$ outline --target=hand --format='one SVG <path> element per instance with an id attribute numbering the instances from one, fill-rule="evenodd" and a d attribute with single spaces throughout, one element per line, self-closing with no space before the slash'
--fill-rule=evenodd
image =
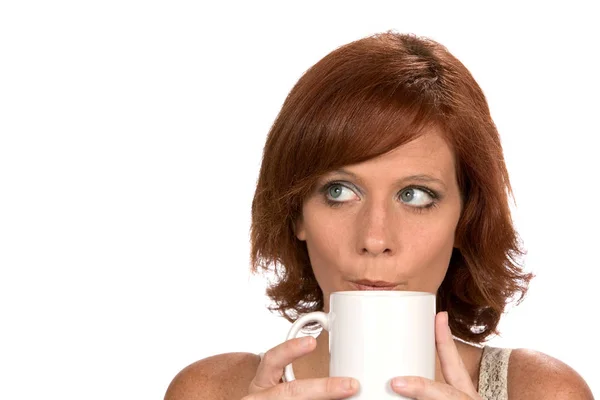
<path id="1" fill-rule="evenodd" d="M 287 399 L 308 400 L 325 400 L 346 398 L 358 392 L 358 381 L 350 378 L 333 377 L 314 379 L 297 380 L 290 382 L 280 383 L 285 367 L 296 359 L 316 349 L 316 340 L 311 336 L 289 340 L 273 348 L 266 352 L 249 387 L 249 394 L 241 400 L 265 400 L 274 399 L 283 400 Z"/>
<path id="2" fill-rule="evenodd" d="M 435 326 L 436 345 L 442 371 L 446 384 L 419 377 L 400 377 L 392 380 L 392 388 L 395 392 L 404 396 L 420 400 L 482 400 L 472 382 L 468 372 L 458 352 L 448 325 L 448 316 L 447 312 L 441 312 L 436 315 Z M 401 386 L 394 385 L 401 380 L 404 384 Z"/>

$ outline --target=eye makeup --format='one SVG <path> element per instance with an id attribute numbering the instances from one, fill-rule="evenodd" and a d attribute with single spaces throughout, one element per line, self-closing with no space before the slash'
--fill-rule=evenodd
<path id="1" fill-rule="evenodd" d="M 401 189 L 396 196 L 400 202 L 408 207 L 413 211 L 419 213 L 437 207 L 442 198 L 441 194 L 437 191 L 431 188 L 421 185 L 408 185 Z M 339 201 L 332 199 L 330 191 L 332 188 L 339 187 L 342 191 L 349 190 L 359 197 L 362 193 L 362 191 L 350 182 L 333 179 L 321 184 L 318 192 L 327 205 L 333 208 L 338 208 L 352 200 Z M 414 205 L 402 200 L 402 196 L 411 192 L 414 199 L 415 197 L 415 192 L 420 192 L 431 199 L 426 205 Z"/>

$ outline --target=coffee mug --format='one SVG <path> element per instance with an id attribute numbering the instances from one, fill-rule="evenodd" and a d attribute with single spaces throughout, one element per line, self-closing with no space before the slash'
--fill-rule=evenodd
<path id="1" fill-rule="evenodd" d="M 394 291 L 345 291 L 331 293 L 330 298 L 330 313 L 314 312 L 303 315 L 294 322 L 287 336 L 287 340 L 295 338 L 303 326 L 310 322 L 318 322 L 329 334 L 329 351 L 330 355 L 329 376 L 353 377 L 359 381 L 360 387 L 358 393 L 350 398 L 359 400 L 386 399 L 406 399 L 392 391 L 390 384 L 392 378 L 399 376 L 419 376 L 435 380 L 435 326 L 436 300 L 434 294 L 422 292 Z M 285 366 L 284 376 L 287 382 L 295 379 L 292 364 Z"/>

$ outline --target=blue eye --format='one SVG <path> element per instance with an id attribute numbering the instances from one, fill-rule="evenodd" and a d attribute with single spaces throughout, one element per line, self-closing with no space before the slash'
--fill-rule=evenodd
<path id="1" fill-rule="evenodd" d="M 333 200 L 336 202 L 343 202 L 344 200 L 343 198 L 344 192 L 350 192 L 347 196 L 353 193 L 349 188 L 339 183 L 334 182 L 326 186 L 326 193 L 328 197 L 328 200 Z M 345 199 L 349 201 L 349 198 Z"/>
<path id="2" fill-rule="evenodd" d="M 410 187 L 402 190 L 399 196 L 401 201 L 409 205 L 420 208 L 429 206 L 434 203 L 435 199 L 435 195 L 423 189 L 418 188 L 414 187 Z"/>
<path id="3" fill-rule="evenodd" d="M 354 199 L 360 199 L 359 195 L 360 191 L 354 185 L 344 182 L 334 181 L 325 184 L 319 191 L 324 197 L 327 204 L 332 207 L 338 207 Z M 436 193 L 426 188 L 414 187 L 408 187 L 403 189 L 398 193 L 398 197 L 401 202 L 406 205 L 417 211 L 422 211 L 437 205 L 438 197 Z"/>

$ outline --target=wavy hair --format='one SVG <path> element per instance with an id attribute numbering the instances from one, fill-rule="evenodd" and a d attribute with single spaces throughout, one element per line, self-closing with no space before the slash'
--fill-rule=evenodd
<path id="1" fill-rule="evenodd" d="M 298 240 L 294 233 L 294 223 L 301 214 L 303 202 L 323 174 L 343 166 L 359 163 L 386 153 L 422 134 L 424 128 L 433 125 L 439 127 L 455 155 L 457 180 L 464 206 L 454 235 L 460 246 L 454 248 L 446 275 L 437 293 L 438 311 L 448 311 L 450 328 L 455 336 L 467 342 L 482 343 L 491 334 L 498 334 L 497 326 L 507 304 L 513 300 L 522 301 L 533 275 L 524 272 L 520 261 L 524 253 L 510 215 L 509 198 L 513 196 L 499 136 L 482 90 L 466 67 L 443 46 L 431 39 L 389 31 L 349 43 L 331 52 L 304 73 L 288 95 L 267 137 L 252 207 L 251 235 L 251 269 L 253 273 L 270 272 L 276 277 L 268 283 L 267 294 L 273 303 L 270 308 L 293 323 L 301 314 L 323 309 L 323 294 L 313 273 L 305 242 Z"/>

